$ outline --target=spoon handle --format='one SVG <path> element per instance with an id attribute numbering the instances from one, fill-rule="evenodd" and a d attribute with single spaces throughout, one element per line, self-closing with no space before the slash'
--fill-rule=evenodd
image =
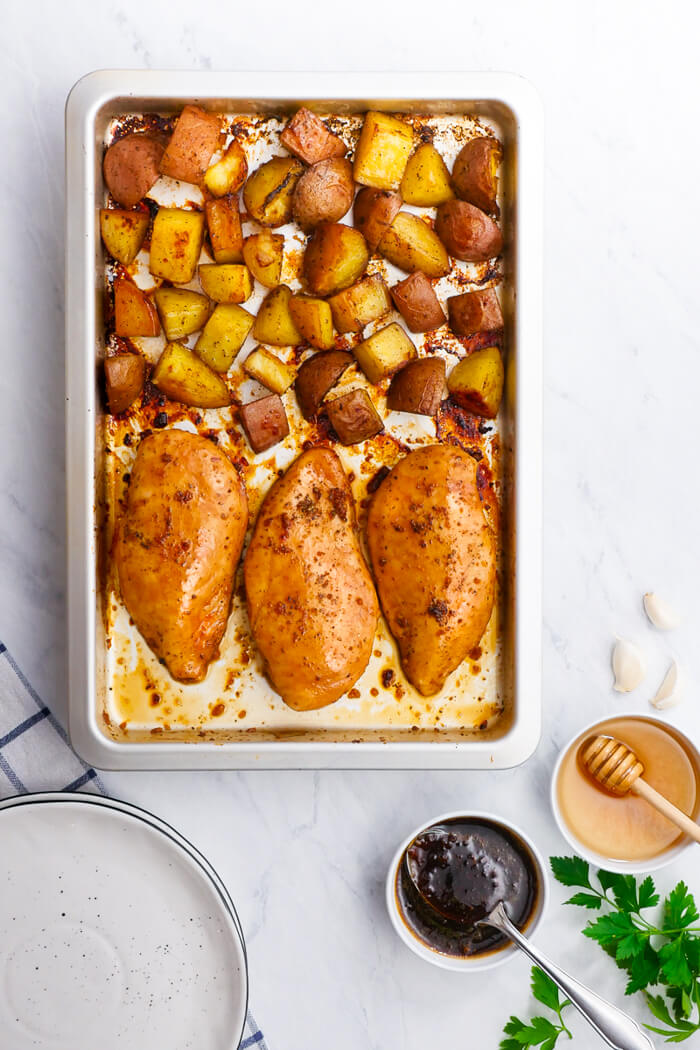
<path id="1" fill-rule="evenodd" d="M 700 826 L 640 777 L 631 787 L 631 791 L 644 799 L 696 842 L 700 842 Z"/>
<path id="2" fill-rule="evenodd" d="M 488 917 L 488 923 L 499 928 L 542 970 L 553 980 L 564 994 L 607 1044 L 615 1050 L 654 1050 L 652 1041 L 629 1016 L 582 984 L 548 959 L 544 954 L 522 935 L 509 919 L 501 904 Z"/>

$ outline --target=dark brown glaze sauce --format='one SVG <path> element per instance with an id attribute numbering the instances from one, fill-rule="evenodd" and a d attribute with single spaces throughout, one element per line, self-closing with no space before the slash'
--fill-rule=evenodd
<path id="1" fill-rule="evenodd" d="M 395 889 L 399 914 L 411 933 L 431 949 L 445 955 L 459 957 L 480 955 L 501 949 L 509 943 L 506 937 L 493 927 L 475 925 L 502 900 L 514 925 L 522 930 L 526 928 L 533 914 L 540 890 L 536 865 L 526 844 L 503 825 L 478 818 L 458 818 L 432 827 L 421 833 L 409 846 L 398 867 Z M 408 868 L 409 856 L 417 879 L 418 891 L 411 878 Z"/>

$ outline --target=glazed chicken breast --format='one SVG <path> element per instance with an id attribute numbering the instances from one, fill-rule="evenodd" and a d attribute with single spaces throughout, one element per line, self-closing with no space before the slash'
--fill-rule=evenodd
<path id="1" fill-rule="evenodd" d="M 154 653 L 164 662 L 172 677 L 182 682 L 196 682 L 205 677 L 209 663 L 217 657 L 229 615 L 233 583 L 247 528 L 248 512 L 245 487 L 227 456 L 207 439 L 178 429 L 155 432 L 140 443 L 129 485 L 126 508 L 115 537 L 115 556 L 123 601 L 136 626 Z"/>
<path id="2" fill-rule="evenodd" d="M 453 446 L 433 445 L 412 451 L 393 468 L 373 497 L 368 516 L 367 534 L 370 556 L 382 609 L 397 643 L 406 677 L 426 697 L 440 691 L 449 675 L 479 641 L 490 619 L 494 598 L 496 571 L 496 538 L 485 517 L 477 486 L 475 461 L 468 454 Z"/>
<path id="3" fill-rule="evenodd" d="M 373 583 L 359 545 L 352 492 L 338 456 L 329 448 L 316 448 L 303 453 L 271 488 L 262 505 L 244 563 L 247 610 L 254 639 L 265 661 L 270 680 L 285 702 L 297 711 L 319 708 L 334 702 L 346 692 L 363 673 L 371 654 L 378 617 L 378 604 Z"/>

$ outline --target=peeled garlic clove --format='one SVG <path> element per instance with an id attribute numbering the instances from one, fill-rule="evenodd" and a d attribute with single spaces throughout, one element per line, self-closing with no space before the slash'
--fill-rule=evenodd
<path id="1" fill-rule="evenodd" d="M 663 599 L 653 592 L 649 592 L 644 595 L 643 600 L 645 611 L 651 623 L 659 629 L 664 630 L 671 630 L 678 627 L 680 623 L 680 618 L 673 608 Z"/>
<path id="2" fill-rule="evenodd" d="M 639 648 L 634 644 L 623 639 L 618 639 L 614 647 L 612 657 L 612 666 L 615 677 L 613 688 L 617 691 L 625 693 L 634 690 L 644 678 L 646 670 L 644 658 Z"/>
<path id="3" fill-rule="evenodd" d="M 665 710 L 673 707 L 680 703 L 683 698 L 684 689 L 682 676 L 675 659 L 671 664 L 655 696 L 650 702 L 658 710 Z"/>

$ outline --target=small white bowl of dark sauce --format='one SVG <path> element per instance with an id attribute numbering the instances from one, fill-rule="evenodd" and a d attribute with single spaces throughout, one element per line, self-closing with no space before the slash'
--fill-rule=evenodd
<path id="1" fill-rule="evenodd" d="M 492 813 L 482 812 L 464 813 L 452 812 L 440 816 L 416 829 L 401 843 L 392 860 L 386 881 L 386 901 L 391 922 L 402 941 L 419 957 L 441 968 L 461 972 L 475 972 L 493 968 L 513 957 L 517 950 L 505 936 L 491 926 L 476 926 L 476 920 L 487 915 L 499 900 L 504 900 L 510 918 L 523 933 L 530 936 L 538 925 L 546 906 L 548 895 L 545 865 L 539 852 L 527 835 L 518 827 Z M 418 891 L 409 873 L 407 855 L 410 847 L 413 872 L 418 874 L 422 894 Z"/>

